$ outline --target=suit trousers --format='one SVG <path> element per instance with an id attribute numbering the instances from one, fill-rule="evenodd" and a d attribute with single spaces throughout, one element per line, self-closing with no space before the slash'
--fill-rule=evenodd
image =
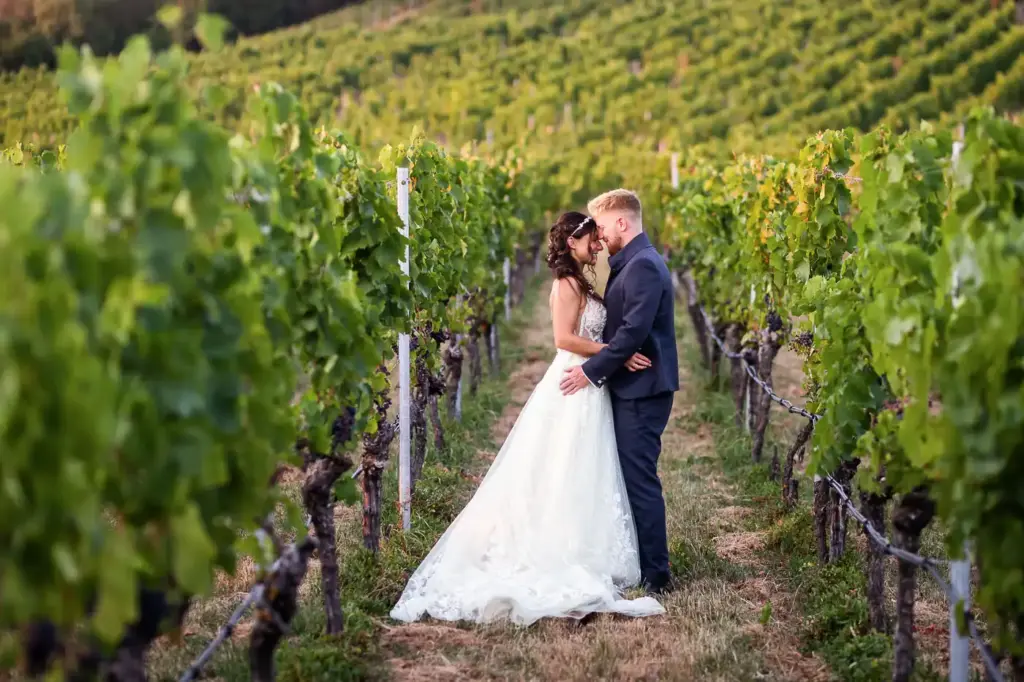
<path id="1" fill-rule="evenodd" d="M 665 392 L 653 396 L 634 399 L 619 398 L 612 394 L 612 409 L 620 463 L 637 533 L 642 581 L 649 587 L 656 589 L 663 587 L 670 579 L 665 503 L 657 467 L 662 445 L 661 438 L 668 422 L 674 398 L 674 392 Z"/>

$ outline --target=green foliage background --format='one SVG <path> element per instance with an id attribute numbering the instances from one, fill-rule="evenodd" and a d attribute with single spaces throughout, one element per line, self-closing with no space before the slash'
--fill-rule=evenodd
<path id="1" fill-rule="evenodd" d="M 698 0 L 612 2 L 597 0 L 545 3 L 528 0 L 437 1 L 425 3 L 355 6 L 289 29 L 237 41 L 223 53 L 194 55 L 188 82 L 195 92 L 211 81 L 227 87 L 231 98 L 221 115 L 230 126 L 245 129 L 245 96 L 259 83 L 275 81 L 296 94 L 315 121 L 343 129 L 360 147 L 373 150 L 404 136 L 415 126 L 448 147 L 492 139 L 498 148 L 523 147 L 529 161 L 544 161 L 546 174 L 560 190 L 559 206 L 579 205 L 592 191 L 625 183 L 654 192 L 667 175 L 665 151 L 724 159 L 744 150 L 791 156 L 808 135 L 827 128 L 855 127 L 866 131 L 883 122 L 902 128 L 923 119 L 962 115 L 974 103 L 990 103 L 1000 110 L 1018 110 L 1024 102 L 1024 27 L 1014 23 L 1013 0 L 816 1 L 740 0 L 710 3 Z M 35 69 L 0 76 L 0 147 L 23 141 L 50 147 L 64 138 L 72 124 L 47 72 Z"/>

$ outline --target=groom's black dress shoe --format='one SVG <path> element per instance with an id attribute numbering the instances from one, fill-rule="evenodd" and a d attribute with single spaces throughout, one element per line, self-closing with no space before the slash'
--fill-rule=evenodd
<path id="1" fill-rule="evenodd" d="M 669 593 L 674 589 L 673 581 L 670 575 L 666 575 L 650 579 L 644 580 L 644 588 L 646 593 L 653 596 L 662 595 Z"/>

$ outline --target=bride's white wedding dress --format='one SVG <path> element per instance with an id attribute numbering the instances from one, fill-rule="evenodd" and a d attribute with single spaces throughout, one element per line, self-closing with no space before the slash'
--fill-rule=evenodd
<path id="1" fill-rule="evenodd" d="M 565 368 L 584 362 L 584 358 L 561 349 L 535 389 L 474 496 L 414 573 L 390 616 L 406 623 L 427 615 L 440 620 L 484 623 L 506 618 L 524 626 L 546 617 L 580 618 L 592 612 L 616 612 L 633 617 L 663 614 L 665 609 L 653 598 L 623 599 L 620 588 L 637 584 L 640 577 L 636 533 L 618 460 L 608 389 L 590 386 L 567 398 L 558 387 Z M 580 319 L 577 334 L 600 343 L 607 313 L 602 303 L 589 298 Z"/>

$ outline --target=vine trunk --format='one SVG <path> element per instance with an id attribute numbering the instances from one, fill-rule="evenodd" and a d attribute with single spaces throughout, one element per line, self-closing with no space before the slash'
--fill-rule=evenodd
<path id="1" fill-rule="evenodd" d="M 762 390 L 756 392 L 757 401 L 751 400 L 751 405 L 755 420 L 751 454 L 753 462 L 760 462 L 762 454 L 770 414 L 771 400 L 768 394 Z M 781 335 L 776 331 L 767 328 L 762 330 L 757 357 L 757 373 L 768 386 L 772 386 L 772 371 L 773 363 L 781 344 Z"/>
<path id="2" fill-rule="evenodd" d="M 829 562 L 828 521 L 830 513 L 830 486 L 824 478 L 817 478 L 814 482 L 813 511 L 816 543 L 819 563 L 823 565 Z"/>
<path id="3" fill-rule="evenodd" d="M 735 420 L 738 427 L 742 428 L 745 417 L 745 400 L 748 378 L 743 368 L 742 360 L 738 358 L 730 358 L 730 383 L 736 409 Z M 741 325 L 734 323 L 726 327 L 724 342 L 728 351 L 732 353 L 739 353 L 741 348 L 740 344 L 743 333 L 743 329 Z"/>
<path id="4" fill-rule="evenodd" d="M 829 486 L 831 500 L 830 505 L 831 542 L 829 556 L 830 563 L 835 563 L 842 559 L 846 549 L 848 511 L 839 494 L 835 489 Z M 833 478 L 840 485 L 848 500 L 851 496 L 851 483 L 860 459 L 844 460 L 834 473 Z"/>
<path id="5" fill-rule="evenodd" d="M 316 541 L 311 537 L 297 544 L 289 546 L 281 557 L 277 569 L 265 578 L 263 599 L 258 602 L 249 644 L 250 673 L 252 682 L 273 682 L 275 675 L 274 654 L 279 643 L 286 634 L 298 608 L 298 595 L 299 587 L 307 572 L 309 559 L 316 548 Z"/>
<path id="6" fill-rule="evenodd" d="M 426 413 L 430 390 L 430 375 L 425 356 L 426 349 L 421 347 L 416 354 L 415 365 L 415 380 L 410 409 L 411 433 L 412 444 L 410 486 L 413 492 L 421 475 L 426 456 L 427 438 L 427 424 Z"/>
<path id="7" fill-rule="evenodd" d="M 787 453 L 782 474 L 782 496 L 785 507 L 790 510 L 795 506 L 798 500 L 798 481 L 794 476 L 794 466 L 796 457 L 807 445 L 813 432 L 814 425 L 813 421 L 808 421 L 800 431 Z"/>
<path id="8" fill-rule="evenodd" d="M 707 330 L 704 318 L 701 311 L 698 288 L 692 274 L 689 270 L 685 270 L 680 279 L 686 298 L 687 309 L 695 334 L 698 346 L 700 350 L 702 363 L 705 368 L 710 368 L 711 363 Z"/>
<path id="9" fill-rule="evenodd" d="M 896 624 L 892 678 L 893 682 L 910 682 L 915 662 L 914 613 L 917 567 L 911 563 L 900 561 L 898 565 Z M 924 489 L 919 488 L 903 496 L 893 513 L 893 524 L 897 546 L 909 552 L 916 553 L 920 550 L 920 535 L 934 516 L 935 506 Z"/>
<path id="10" fill-rule="evenodd" d="M 890 629 L 885 603 L 885 552 L 869 539 L 866 544 L 867 548 L 866 576 L 869 619 L 872 628 L 879 632 L 888 633 Z M 882 532 L 886 527 L 886 497 L 880 494 L 861 491 L 860 496 L 862 513 L 871 525 Z"/>
<path id="11" fill-rule="evenodd" d="M 447 401 L 447 410 L 449 417 L 457 421 L 462 420 L 459 411 L 458 396 L 459 384 L 462 378 L 464 354 L 460 337 L 455 337 L 455 340 L 447 345 L 443 353 L 443 361 L 445 368 L 445 377 Z"/>
<path id="12" fill-rule="evenodd" d="M 381 525 L 380 521 L 381 515 L 382 483 L 383 471 L 388 459 L 389 448 L 397 432 L 397 423 L 388 421 L 387 416 L 391 403 L 386 389 L 377 396 L 376 410 L 378 422 L 377 433 L 364 435 L 363 442 L 362 473 L 363 511 L 363 543 L 365 547 L 375 553 L 379 550 Z"/>
<path id="13" fill-rule="evenodd" d="M 482 378 L 482 367 L 479 338 L 480 338 L 479 330 L 476 325 L 473 325 L 469 334 L 469 338 L 467 346 L 467 350 L 469 357 L 469 373 L 470 377 L 469 388 L 471 395 L 476 395 Z"/>

